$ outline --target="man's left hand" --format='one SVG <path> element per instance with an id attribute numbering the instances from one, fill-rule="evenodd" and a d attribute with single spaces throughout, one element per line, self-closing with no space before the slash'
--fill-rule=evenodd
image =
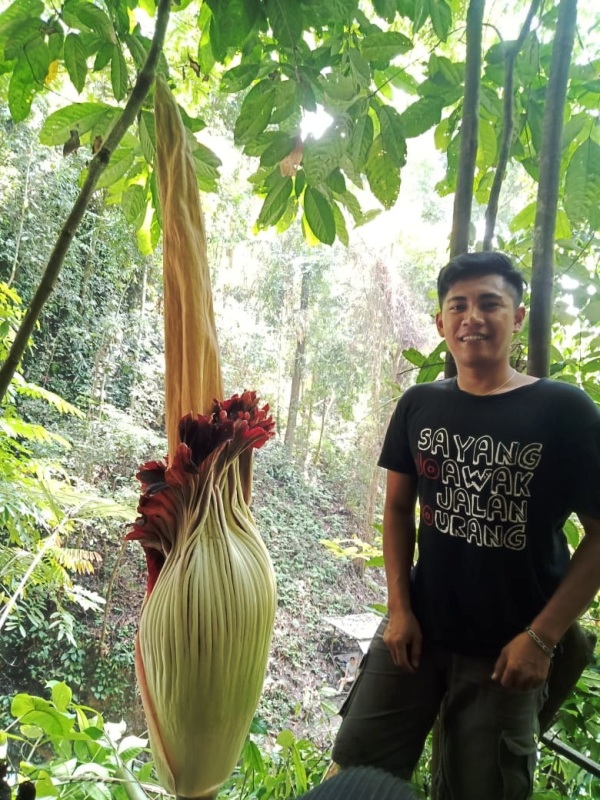
<path id="1" fill-rule="evenodd" d="M 507 689 L 522 690 L 537 688 L 547 679 L 551 663 L 551 659 L 532 639 L 527 632 L 523 632 L 510 641 L 502 650 L 495 664 L 492 678 Z"/>

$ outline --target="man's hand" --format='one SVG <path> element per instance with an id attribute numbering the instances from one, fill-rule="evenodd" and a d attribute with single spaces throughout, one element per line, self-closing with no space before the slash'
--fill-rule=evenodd
<path id="1" fill-rule="evenodd" d="M 390 651 L 394 664 L 400 668 L 414 674 L 419 665 L 422 646 L 422 636 L 420 626 L 413 612 L 397 613 L 390 613 L 389 621 L 382 639 Z"/>
<path id="2" fill-rule="evenodd" d="M 493 673 L 491 678 L 507 689 L 526 690 L 538 687 L 547 679 L 551 663 L 551 659 L 532 639 L 527 632 L 523 632 L 510 641 L 502 650 L 496 662 Z"/>

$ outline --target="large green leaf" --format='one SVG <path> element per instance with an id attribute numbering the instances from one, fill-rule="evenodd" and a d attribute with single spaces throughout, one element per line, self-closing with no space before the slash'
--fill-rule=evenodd
<path id="1" fill-rule="evenodd" d="M 530 203 L 523 209 L 510 221 L 509 226 L 511 232 L 514 233 L 520 230 L 526 230 L 532 227 L 534 223 L 536 214 L 537 202 L 535 201 Z"/>
<path id="2" fill-rule="evenodd" d="M 373 6 L 377 14 L 388 22 L 393 22 L 396 16 L 397 8 L 396 0 L 373 0 Z"/>
<path id="3" fill-rule="evenodd" d="M 134 157 L 133 151 L 129 148 L 119 147 L 111 156 L 109 163 L 97 182 L 97 188 L 99 189 L 108 187 L 115 183 L 128 172 L 133 163 Z"/>
<path id="4" fill-rule="evenodd" d="M 380 105 L 377 109 L 377 113 L 380 125 L 380 132 L 383 149 L 393 159 L 394 163 L 397 167 L 402 167 L 406 162 L 406 144 L 403 125 L 400 115 L 393 107 L 385 105 Z"/>
<path id="5" fill-rule="evenodd" d="M 254 80 L 257 76 L 260 68 L 260 63 L 243 63 L 225 72 L 222 77 L 219 86 L 220 90 L 226 92 L 237 92 L 247 88 Z"/>
<path id="6" fill-rule="evenodd" d="M 431 19 L 433 28 L 435 33 L 441 41 L 446 42 L 452 23 L 452 11 L 446 0 L 429 0 L 429 12 Z"/>
<path id="7" fill-rule="evenodd" d="M 399 32 L 391 31 L 384 31 L 386 32 L 374 33 L 365 36 L 360 46 L 360 50 L 365 59 L 370 62 L 388 62 L 392 60 L 397 56 L 407 52 L 413 47 L 412 41 Z"/>
<path id="8" fill-rule="evenodd" d="M 65 64 L 71 81 L 80 94 L 83 89 L 86 81 L 87 71 L 86 55 L 79 35 L 71 33 L 66 36 L 64 47 L 64 54 Z"/>
<path id="9" fill-rule="evenodd" d="M 329 245 L 333 244 L 336 234 L 336 225 L 333 210 L 331 205 L 325 196 L 318 190 L 309 186 L 306 190 L 304 196 L 304 211 L 307 223 L 310 229 L 317 239 L 322 242 Z"/>
<path id="10" fill-rule="evenodd" d="M 292 192 L 293 183 L 291 178 L 282 176 L 276 168 L 269 179 L 269 189 L 258 217 L 257 223 L 257 227 L 262 228 L 268 227 L 277 223 L 284 213 L 288 203 L 288 199 Z"/>
<path id="11" fill-rule="evenodd" d="M 444 339 L 425 360 L 421 366 L 416 381 L 418 383 L 424 383 L 434 381 L 442 373 L 445 367 L 445 361 L 444 354 L 447 349 L 446 343 Z"/>
<path id="12" fill-rule="evenodd" d="M 273 137 L 271 142 L 261 154 L 260 165 L 266 167 L 275 166 L 293 150 L 296 143 L 296 137 L 290 136 L 284 133 L 276 132 Z"/>
<path id="13" fill-rule="evenodd" d="M 363 114 L 357 121 L 352 132 L 349 150 L 349 155 L 356 170 L 360 172 L 364 169 L 374 136 L 374 128 L 373 121 L 368 114 Z"/>
<path id="14" fill-rule="evenodd" d="M 38 18 L 26 18 L 17 20 L 7 27 L 5 35 L 7 39 L 4 45 L 4 60 L 11 61 L 20 58 L 24 53 L 26 48 L 32 45 L 36 40 L 44 42 L 40 32 L 44 24 L 42 20 Z"/>
<path id="15" fill-rule="evenodd" d="M 409 106 L 400 116 L 404 129 L 405 134 L 407 138 L 416 137 L 426 132 L 432 127 L 440 122 L 443 105 L 443 100 L 436 97 L 424 97 Z"/>
<path id="16" fill-rule="evenodd" d="M 392 208 L 398 196 L 400 187 L 400 169 L 391 155 L 385 151 L 381 135 L 377 136 L 373 143 L 366 166 L 366 173 L 370 188 L 375 196 L 386 209 Z"/>
<path id="17" fill-rule="evenodd" d="M 600 146 L 589 137 L 574 153 L 568 166 L 565 181 L 565 209 L 572 223 L 577 225 L 590 224 L 593 229 L 600 227 Z"/>
<path id="18" fill-rule="evenodd" d="M 358 7 L 358 0 L 321 0 L 318 3 L 327 17 L 332 23 L 347 22 L 354 17 Z"/>
<path id="19" fill-rule="evenodd" d="M 156 149 L 156 140 L 155 121 L 153 113 L 149 111 L 142 111 L 139 120 L 139 137 L 140 143 L 144 157 L 148 163 L 152 163 Z"/>
<path id="20" fill-rule="evenodd" d="M 40 131 L 39 138 L 42 144 L 52 146 L 61 145 L 69 139 L 71 129 L 76 129 L 81 135 L 95 127 L 99 120 L 106 119 L 107 128 L 111 121 L 120 114 L 120 109 L 101 103 L 74 103 L 55 112 L 46 118 Z"/>
<path id="21" fill-rule="evenodd" d="M 347 147 L 347 139 L 342 138 L 337 132 L 330 129 L 319 139 L 308 138 L 305 143 L 303 157 L 303 166 L 308 183 L 315 186 L 324 182 L 329 174 L 338 166 L 341 158 Z"/>
<path id="22" fill-rule="evenodd" d="M 485 171 L 489 167 L 495 164 L 497 152 L 497 145 L 496 128 L 491 122 L 484 120 L 480 120 L 478 128 L 478 138 L 477 165 L 481 171 Z"/>
<path id="23" fill-rule="evenodd" d="M 337 237 L 345 246 L 349 246 L 349 236 L 345 219 L 343 214 L 338 204 L 334 202 L 332 206 L 336 230 Z"/>
<path id="24" fill-rule="evenodd" d="M 301 38 L 303 31 L 303 20 L 301 2 L 289 2 L 289 0 L 266 0 L 266 8 L 269 21 L 274 36 L 282 47 L 292 49 Z"/>
<path id="25" fill-rule="evenodd" d="M 127 66 L 120 46 L 115 45 L 111 63 L 111 83 L 114 95 L 117 101 L 121 101 L 127 93 L 128 87 L 128 75 Z"/>
<path id="26" fill-rule="evenodd" d="M 45 9 L 44 3 L 40 0 L 18 0 L 7 7 L 0 15 L 0 36 L 3 36 L 11 30 L 15 23 L 19 23 L 29 18 L 36 18 L 43 14 Z"/>
<path id="27" fill-rule="evenodd" d="M 113 25 L 107 14 L 99 7 L 93 3 L 82 0 L 68 0 L 63 7 L 61 16 L 63 20 L 69 27 L 84 30 L 90 30 L 96 33 L 102 38 L 110 41 L 115 44 L 117 40 Z"/>
<path id="28" fill-rule="evenodd" d="M 199 184 L 200 190 L 208 192 L 215 192 L 218 190 L 219 168 L 221 165 L 221 160 L 209 148 L 190 137 L 192 143 L 195 169 Z"/>
<path id="29" fill-rule="evenodd" d="M 145 190 L 139 185 L 132 185 L 127 191 L 123 193 L 121 203 L 125 216 L 129 223 L 135 225 L 136 229 L 142 223 L 146 212 L 147 199 Z"/>
<path id="30" fill-rule="evenodd" d="M 245 97 L 234 130 L 234 138 L 237 145 L 244 145 L 264 131 L 270 121 L 275 97 L 276 88 L 269 79 L 265 79 L 254 86 Z"/>
<path id="31" fill-rule="evenodd" d="M 29 114 L 34 95 L 43 85 L 49 66 L 49 56 L 48 49 L 44 42 L 40 40 L 38 46 L 30 46 L 17 61 L 11 77 L 8 89 L 8 103 L 11 116 L 15 123 L 24 120 Z"/>
<path id="32" fill-rule="evenodd" d="M 259 0 L 228 0 L 219 6 L 219 13 L 214 13 L 211 22 L 211 44 L 216 57 L 219 61 L 223 61 L 228 49 L 241 47 L 253 28 L 260 8 Z"/>

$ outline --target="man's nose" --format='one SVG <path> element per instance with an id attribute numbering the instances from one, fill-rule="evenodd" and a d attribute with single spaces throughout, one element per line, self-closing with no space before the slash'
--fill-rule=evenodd
<path id="1" fill-rule="evenodd" d="M 466 321 L 471 324 L 481 324 L 483 321 L 483 316 L 480 309 L 476 306 L 471 306 L 467 311 L 466 317 Z"/>

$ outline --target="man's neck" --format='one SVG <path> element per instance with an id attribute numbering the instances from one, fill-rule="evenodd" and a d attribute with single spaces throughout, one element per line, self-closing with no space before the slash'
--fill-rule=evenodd
<path id="1" fill-rule="evenodd" d="M 459 367 L 457 377 L 458 385 L 461 390 L 471 394 L 483 396 L 485 395 L 505 393 L 525 384 L 533 382 L 530 378 L 517 372 L 507 361 L 500 364 L 491 369 L 487 367 L 486 369 L 465 367 Z"/>

